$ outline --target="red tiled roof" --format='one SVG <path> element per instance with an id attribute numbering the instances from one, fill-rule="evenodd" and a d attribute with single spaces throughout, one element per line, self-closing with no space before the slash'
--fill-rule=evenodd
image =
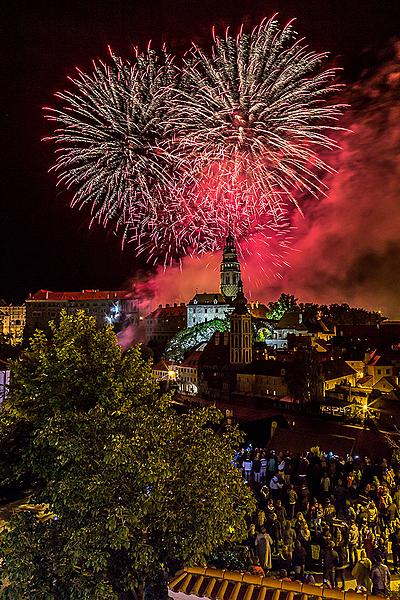
<path id="1" fill-rule="evenodd" d="M 159 307 L 151 313 L 144 318 L 148 319 L 156 319 L 170 317 L 186 317 L 186 305 L 183 306 L 179 306 Z"/>
<path id="2" fill-rule="evenodd" d="M 198 366 L 202 353 L 201 351 L 194 351 L 182 362 L 181 366 L 193 367 L 193 368 Z"/>
<path id="3" fill-rule="evenodd" d="M 157 363 L 157 364 L 153 366 L 153 370 L 156 371 L 163 371 L 167 372 L 170 371 L 170 367 L 174 364 L 172 363 L 174 362 L 166 360 L 162 360 Z"/>
<path id="4" fill-rule="evenodd" d="M 120 290 L 116 291 L 106 290 L 83 290 L 80 292 L 71 292 L 61 291 L 55 292 L 47 290 L 40 290 L 35 293 L 30 295 L 27 301 L 35 300 L 46 301 L 68 301 L 75 300 L 79 301 L 86 300 L 114 300 L 132 297 L 131 296 L 131 292 L 127 290 Z"/>
<path id="5" fill-rule="evenodd" d="M 217 304 L 218 305 L 227 305 L 228 303 L 225 298 L 221 293 L 209 293 L 203 292 L 205 293 L 198 293 L 192 298 L 188 304 L 191 306 L 196 304 L 205 305 Z"/>

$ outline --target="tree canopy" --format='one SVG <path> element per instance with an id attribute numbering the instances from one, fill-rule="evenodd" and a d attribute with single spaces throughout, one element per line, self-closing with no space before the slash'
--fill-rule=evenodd
<path id="1" fill-rule="evenodd" d="M 2 452 L 0 458 L 0 485 L 30 488 L 30 503 L 48 503 L 49 519 L 39 521 L 32 511 L 25 511 L 13 517 L 1 540 L 2 577 L 10 581 L 3 598 L 15 600 L 23 598 L 65 600 L 125 600 L 141 597 L 147 577 L 154 578 L 169 561 L 199 563 L 220 544 L 242 539 L 246 532 L 244 515 L 254 509 L 254 501 L 232 461 L 233 450 L 241 438 L 236 429 L 225 429 L 216 434 L 223 415 L 214 409 L 197 409 L 180 416 L 171 407 L 168 396 L 160 394 L 150 363 L 143 362 L 138 346 L 122 353 L 109 326 L 98 330 L 94 319 L 80 312 L 70 316 L 62 314 L 59 326 L 52 324 L 49 339 L 41 331 L 35 334 L 27 350 L 12 366 L 12 382 L 8 401 L 0 408 L 0 441 Z"/>
<path id="2" fill-rule="evenodd" d="M 287 311 L 294 310 L 298 309 L 297 299 L 294 295 L 282 293 L 277 301 L 268 303 L 268 307 L 267 318 L 275 320 L 280 320 Z"/>
<path id="3" fill-rule="evenodd" d="M 182 362 L 186 354 L 200 345 L 201 343 L 208 342 L 216 331 L 224 332 L 225 331 L 229 331 L 230 323 L 228 319 L 214 319 L 207 322 L 197 324 L 191 327 L 185 329 L 177 333 L 169 342 L 165 351 L 165 354 L 168 359 L 179 362 Z"/>
<path id="4" fill-rule="evenodd" d="M 345 303 L 341 304 L 334 303 L 329 305 L 321 305 L 314 303 L 299 303 L 297 298 L 291 294 L 282 293 L 276 301 L 268 303 L 268 311 L 266 316 L 268 319 L 279 320 L 287 311 L 298 311 L 302 313 L 304 321 L 313 320 L 319 317 L 332 325 L 343 324 L 353 325 L 368 324 L 376 324 L 382 321 L 385 317 L 378 312 L 372 311 L 357 307 L 352 307 Z"/>

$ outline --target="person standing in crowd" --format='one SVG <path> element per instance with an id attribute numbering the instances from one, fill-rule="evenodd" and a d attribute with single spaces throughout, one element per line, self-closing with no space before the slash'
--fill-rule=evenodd
<path id="1" fill-rule="evenodd" d="M 397 464 L 386 461 L 373 462 L 367 457 L 342 457 L 314 448 L 309 452 L 301 455 L 250 448 L 244 452 L 242 466 L 243 476 L 249 483 L 257 498 L 257 510 L 248 519 L 249 532 L 246 544 L 251 558 L 259 557 L 261 569 L 272 570 L 273 558 L 277 567 L 291 573 L 293 579 L 305 582 L 305 569 L 315 565 L 316 570 L 322 569 L 326 585 L 333 586 L 339 583 L 343 589 L 346 584 L 346 567 L 349 562 L 358 589 L 372 590 L 371 572 L 374 565 L 374 591 L 381 594 L 388 590 L 387 564 L 393 559 L 393 571 L 399 570 L 400 542 L 400 470 Z"/>
<path id="2" fill-rule="evenodd" d="M 243 459 L 242 467 L 245 480 L 249 482 L 251 478 L 252 466 L 252 461 L 249 457 L 245 457 L 244 461 Z"/>
<path id="3" fill-rule="evenodd" d="M 357 549 L 359 544 L 359 531 L 355 521 L 351 521 L 350 526 L 348 532 L 348 539 L 349 559 L 350 567 L 353 568 L 356 563 L 358 559 L 357 553 Z"/>
<path id="4" fill-rule="evenodd" d="M 362 587 L 366 589 L 371 594 L 372 584 L 371 577 L 372 564 L 370 560 L 367 556 L 365 550 L 361 550 L 360 554 L 360 558 L 357 562 L 352 571 L 352 576 L 355 577 L 358 587 Z"/>
<path id="5" fill-rule="evenodd" d="M 339 562 L 339 558 L 338 554 L 334 548 L 333 542 L 329 542 L 326 548 L 323 550 L 322 555 L 323 579 L 324 582 L 328 582 L 333 589 L 336 583 L 336 578 L 335 571 L 337 566 Z"/>
<path id="6" fill-rule="evenodd" d="M 387 596 L 390 591 L 390 572 L 387 566 L 378 559 L 374 565 L 372 569 L 371 577 L 372 581 L 372 594 L 378 596 Z"/>
<path id="7" fill-rule="evenodd" d="M 298 500 L 298 496 L 293 484 L 291 484 L 287 492 L 288 511 L 289 517 L 292 521 L 294 518 L 296 506 Z"/>
<path id="8" fill-rule="evenodd" d="M 278 499 L 276 502 L 275 512 L 278 520 L 282 525 L 282 527 L 283 527 L 287 519 L 287 515 L 286 510 L 282 503 L 282 499 Z"/>
<path id="9" fill-rule="evenodd" d="M 258 558 L 260 562 L 261 567 L 266 571 L 271 570 L 272 566 L 272 552 L 271 548 L 273 543 L 271 536 L 267 533 L 265 528 L 263 527 L 260 532 L 257 536 L 255 542 L 256 549 Z"/>
<path id="10" fill-rule="evenodd" d="M 295 545 L 292 557 L 292 566 L 295 573 L 299 578 L 303 577 L 305 569 L 306 559 L 306 550 L 302 546 L 298 539 L 295 543 Z"/>
<path id="11" fill-rule="evenodd" d="M 334 490 L 335 506 L 336 514 L 340 517 L 344 517 L 346 509 L 347 490 L 343 485 L 342 479 L 339 479 L 337 485 Z"/>
<path id="12" fill-rule="evenodd" d="M 281 490 L 283 486 L 283 482 L 281 479 L 280 473 L 276 473 L 271 479 L 270 484 L 271 495 L 274 501 L 276 501 L 280 496 Z"/>
<path id="13" fill-rule="evenodd" d="M 347 548 L 345 545 L 343 538 L 337 543 L 336 550 L 338 557 L 338 561 L 337 565 L 335 569 L 335 587 L 339 587 L 339 582 L 341 582 L 341 588 L 344 592 L 345 588 L 345 571 L 348 565 L 347 558 Z"/>
<path id="14" fill-rule="evenodd" d="M 331 483 L 330 479 L 327 473 L 325 472 L 322 478 L 320 483 L 321 491 L 321 498 L 325 500 L 330 497 L 329 496 L 329 495 Z"/>
<path id="15" fill-rule="evenodd" d="M 296 532 L 295 531 L 292 527 L 290 520 L 288 520 L 285 525 L 282 538 L 283 542 L 283 544 L 287 546 L 290 550 L 291 552 L 293 551 L 295 542 L 297 538 Z"/>
<path id="16" fill-rule="evenodd" d="M 256 483 L 260 483 L 261 479 L 261 464 L 260 455 L 256 454 L 255 458 L 253 461 L 252 467 L 254 482 Z"/>
<path id="17" fill-rule="evenodd" d="M 277 463 L 274 452 L 269 456 L 267 467 L 267 472 L 268 482 L 272 478 L 277 469 Z"/>
<path id="18" fill-rule="evenodd" d="M 265 526 L 266 517 L 265 512 L 261 509 L 260 508 L 257 512 L 257 524 L 259 529 L 260 529 Z"/>
<path id="19" fill-rule="evenodd" d="M 268 461 L 266 457 L 266 453 L 264 451 L 261 455 L 260 464 L 260 479 L 262 484 L 265 484 L 266 480 Z"/>

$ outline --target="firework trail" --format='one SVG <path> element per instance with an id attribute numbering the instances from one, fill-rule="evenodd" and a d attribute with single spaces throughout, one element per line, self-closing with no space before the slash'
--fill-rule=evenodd
<path id="1" fill-rule="evenodd" d="M 336 141 L 329 135 L 330 130 L 337 130 L 336 122 L 343 110 L 343 104 L 329 104 L 328 98 L 337 93 L 340 86 L 334 83 L 336 69 L 321 69 L 321 65 L 328 55 L 312 52 L 297 39 L 291 23 L 281 30 L 277 21 L 273 18 L 263 22 L 250 34 L 240 32 L 236 38 L 229 35 L 228 29 L 224 38 L 214 35 L 214 43 L 210 55 L 195 45 L 184 62 L 181 90 L 174 99 L 169 120 L 174 131 L 175 143 L 190 167 L 185 172 L 187 190 L 197 199 L 199 211 L 203 207 L 206 214 L 219 214 L 222 227 L 226 231 L 227 212 L 233 223 L 251 234 L 254 223 L 260 224 L 265 214 L 278 222 L 287 211 L 288 200 L 299 208 L 297 198 L 305 193 L 319 195 L 323 187 L 320 176 L 332 169 L 319 156 L 320 147 L 331 149 L 337 147 Z"/>
<path id="2" fill-rule="evenodd" d="M 266 248 L 274 246 L 275 260 L 279 266 L 279 246 L 283 257 L 287 248 L 291 206 L 299 207 L 299 198 L 306 194 L 318 195 L 323 191 L 322 176 L 333 169 L 320 157 L 322 148 L 331 150 L 338 146 L 332 136 L 344 107 L 329 100 L 341 87 L 335 83 L 336 68 L 322 68 L 326 56 L 309 50 L 297 36 L 291 23 L 282 29 L 273 17 L 248 34 L 241 31 L 236 38 L 226 33 L 224 38 L 214 35 L 214 44 L 209 54 L 194 45 L 177 68 L 175 60 L 164 51 L 158 55 L 152 50 L 136 55 L 131 64 L 111 54 L 112 64 L 96 63 L 91 75 L 80 72 L 72 82 L 75 90 L 57 94 L 64 106 L 46 110 L 46 117 L 57 124 L 52 138 L 57 146 L 56 170 L 59 183 L 74 188 L 73 204 L 90 204 L 94 218 L 106 224 L 110 219 L 123 229 L 124 240 L 134 243 L 137 254 L 144 253 L 149 261 L 167 264 L 187 254 L 204 253 L 220 249 L 229 230 L 239 242 L 255 235 L 264 235 Z"/>
<path id="3" fill-rule="evenodd" d="M 58 183 L 75 190 L 71 205 L 90 204 L 93 218 L 105 224 L 111 219 L 124 226 L 128 213 L 132 230 L 138 238 L 152 218 L 153 207 L 159 202 L 164 189 L 170 190 L 173 185 L 171 159 L 165 146 L 165 137 L 160 117 L 173 80 L 176 74 L 172 58 L 164 52 L 160 55 L 149 49 L 145 55 L 137 53 L 133 64 L 119 58 L 110 51 L 111 65 L 101 62 L 93 63 L 94 69 L 90 75 L 78 70 L 76 78 L 70 78 L 75 90 L 55 94 L 63 104 L 61 109 L 46 108 L 45 117 L 56 124 L 54 135 L 49 138 L 56 142 L 56 161 L 53 167 L 58 176 Z"/>

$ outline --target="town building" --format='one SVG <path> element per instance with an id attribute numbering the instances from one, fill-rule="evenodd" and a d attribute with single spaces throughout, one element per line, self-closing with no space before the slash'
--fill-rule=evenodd
<path id="1" fill-rule="evenodd" d="M 266 339 L 266 344 L 276 349 L 285 349 L 289 347 L 291 338 L 298 338 L 297 343 L 299 346 L 303 341 L 303 345 L 312 345 L 320 352 L 325 352 L 331 339 L 335 336 L 335 331 L 328 326 L 320 317 L 305 320 L 302 312 L 298 310 L 290 310 L 285 313 L 278 322 L 272 324 L 271 327 L 272 334 L 270 338 Z"/>
<path id="2" fill-rule="evenodd" d="M 252 363 L 252 352 L 253 342 L 251 316 L 247 306 L 247 300 L 244 295 L 242 282 L 239 279 L 238 289 L 235 301 L 235 306 L 233 311 L 230 316 L 230 364 L 235 366 L 242 365 L 246 365 Z"/>
<path id="3" fill-rule="evenodd" d="M 178 379 L 178 389 L 181 394 L 190 396 L 198 394 L 199 387 L 198 378 L 199 363 L 202 353 L 201 351 L 194 351 L 184 360 L 182 364 L 177 365 Z"/>
<path id="4" fill-rule="evenodd" d="M 366 355 L 366 364 L 365 375 L 371 378 L 370 382 L 372 386 L 373 386 L 384 377 L 392 377 L 396 375 L 396 370 L 388 356 L 383 353 L 379 353 L 375 351 Z"/>
<path id="5" fill-rule="evenodd" d="M 229 304 L 221 293 L 210 293 L 204 292 L 202 293 L 196 293 L 194 297 L 189 302 L 187 306 L 187 326 L 192 327 L 199 324 L 211 321 L 215 319 L 223 319 L 227 318 L 234 308 Z"/>
<path id="6" fill-rule="evenodd" d="M 189 327 L 216 319 L 226 319 L 233 310 L 233 303 L 238 292 L 239 282 L 241 278 L 240 265 L 237 255 L 234 239 L 231 235 L 228 235 L 223 252 L 222 260 L 220 266 L 220 287 L 219 292 L 215 292 L 209 293 L 205 292 L 196 294 L 189 302 L 187 306 L 187 326 Z"/>
<path id="7" fill-rule="evenodd" d="M 338 386 L 356 386 L 357 373 L 344 359 L 333 359 L 331 360 L 326 360 L 321 362 L 322 375 L 324 383 L 324 395 L 330 390 L 334 389 Z"/>
<path id="8" fill-rule="evenodd" d="M 276 397 L 280 398 L 288 396 L 288 387 L 285 378 L 287 365 L 283 362 L 278 360 L 260 360 L 253 363 L 237 373 L 237 393 L 254 397 L 261 397 L 265 398 L 272 397 Z"/>
<path id="9" fill-rule="evenodd" d="M 273 325 L 272 330 L 272 338 L 266 340 L 266 344 L 276 349 L 284 349 L 288 348 L 288 338 L 291 336 L 308 336 L 308 331 L 306 326 L 303 322 L 303 314 L 299 311 L 287 311 L 276 324 Z"/>
<path id="10" fill-rule="evenodd" d="M 159 355 L 164 350 L 168 342 L 180 331 L 187 327 L 187 317 L 186 306 L 183 302 L 179 304 L 175 303 L 173 304 L 159 305 L 158 308 L 145 317 L 144 321 L 145 327 L 145 343 Z"/>
<path id="11" fill-rule="evenodd" d="M 83 310 L 89 315 L 95 317 L 98 327 L 102 326 L 106 323 L 114 324 L 122 321 L 137 324 L 139 316 L 137 304 L 130 291 L 122 290 L 117 291 L 85 290 L 78 292 L 57 292 L 46 290 L 40 290 L 34 294 L 30 294 L 26 301 L 26 326 L 25 335 L 29 337 L 37 329 L 48 330 L 50 321 L 57 321 L 63 309 L 68 314 L 72 314 L 79 310 Z"/>
<path id="12" fill-rule="evenodd" d="M 22 342 L 26 318 L 26 309 L 25 305 L 12 305 L 0 300 L 0 333 L 4 336 L 5 340 L 10 342 L 12 344 L 18 344 Z"/>

